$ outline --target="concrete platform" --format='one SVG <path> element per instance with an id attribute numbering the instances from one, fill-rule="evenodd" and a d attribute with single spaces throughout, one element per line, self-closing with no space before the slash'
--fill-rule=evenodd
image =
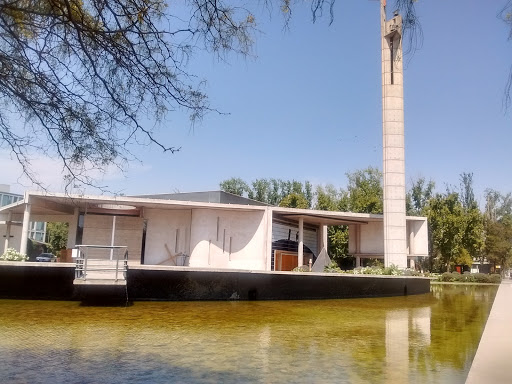
<path id="1" fill-rule="evenodd" d="M 504 280 L 500 285 L 489 316 L 467 379 L 465 384 L 472 384 L 491 383 L 495 384 L 506 383 L 512 383 L 512 339 L 510 336 L 510 332 L 512 324 L 512 280 Z"/>

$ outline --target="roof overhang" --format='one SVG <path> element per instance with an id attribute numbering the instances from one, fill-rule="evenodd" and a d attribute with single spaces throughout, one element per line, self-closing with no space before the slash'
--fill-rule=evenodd
<path id="1" fill-rule="evenodd" d="M 318 225 L 364 225 L 370 222 L 383 222 L 383 215 L 360 213 L 330 211 L 326 211 L 305 209 L 298 209 L 275 207 L 273 210 L 275 218 L 290 221 L 297 222 L 302 218 L 304 223 Z"/>
<path id="2" fill-rule="evenodd" d="M 55 194 L 36 192 L 27 192 L 24 199 L 17 202 L 0 208 L 0 220 L 7 220 L 8 213 L 12 213 L 12 221 L 22 219 L 26 204 L 31 204 L 31 216 L 43 217 L 51 217 L 55 220 L 60 216 L 68 218 L 74 214 L 76 207 L 80 212 L 116 215 L 133 215 L 142 216 L 144 209 L 177 210 L 204 209 L 225 210 L 244 212 L 259 212 L 272 211 L 273 218 L 290 222 L 298 222 L 301 218 L 305 224 L 316 225 L 363 225 L 373 222 L 383 222 L 383 215 L 379 214 L 327 211 L 278 207 L 249 205 L 170 200 L 120 196 L 102 196 Z M 425 217 L 407 217 L 407 220 L 427 221 Z"/>
<path id="3" fill-rule="evenodd" d="M 23 214 L 27 203 L 31 205 L 31 215 L 40 216 L 72 216 L 76 207 L 81 212 L 117 215 L 139 214 L 145 209 L 183 210 L 186 209 L 202 209 L 200 208 L 247 211 L 264 211 L 268 208 L 264 206 L 253 206 L 233 204 L 211 203 L 183 201 L 141 198 L 118 196 L 113 197 L 105 196 L 74 195 L 62 194 L 52 194 L 37 192 L 28 192 L 24 199 L 12 204 L 0 208 L 0 217 L 6 216 L 9 212 L 18 217 Z"/>

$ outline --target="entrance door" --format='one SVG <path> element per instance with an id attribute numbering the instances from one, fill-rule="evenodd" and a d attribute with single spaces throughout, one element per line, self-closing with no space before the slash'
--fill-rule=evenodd
<path id="1" fill-rule="evenodd" d="M 290 271 L 298 266 L 298 257 L 297 253 L 293 252 L 280 251 L 276 250 L 274 253 L 275 258 L 274 267 L 275 271 Z"/>

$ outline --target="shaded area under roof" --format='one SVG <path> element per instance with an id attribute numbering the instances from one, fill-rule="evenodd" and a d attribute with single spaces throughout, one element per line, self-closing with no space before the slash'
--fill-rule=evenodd
<path id="1" fill-rule="evenodd" d="M 280 250 L 294 252 L 298 252 L 299 243 L 296 241 L 284 239 L 282 239 L 272 242 L 272 251 L 276 250 Z M 316 260 L 316 257 L 313 252 L 310 248 L 303 244 L 303 253 L 307 253 L 312 254 Z"/>

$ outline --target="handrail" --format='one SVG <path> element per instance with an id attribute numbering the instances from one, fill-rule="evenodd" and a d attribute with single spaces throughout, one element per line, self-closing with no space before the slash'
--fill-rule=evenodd
<path id="1" fill-rule="evenodd" d="M 128 251 L 127 246 L 86 245 L 77 245 L 78 251 L 78 255 L 76 259 L 75 276 L 76 279 L 87 280 L 89 272 L 110 273 L 114 272 L 114 279 L 117 283 L 119 279 L 119 272 L 122 272 L 123 280 L 126 280 L 126 275 L 128 267 Z M 110 250 L 107 257 L 91 257 L 89 252 L 96 249 Z M 119 258 L 120 252 L 112 252 L 115 250 L 121 250 L 125 249 L 123 256 Z M 100 278 L 96 277 L 96 279 L 104 279 L 104 275 Z M 111 259 L 113 254 L 115 254 L 115 259 Z M 122 262 L 120 267 L 120 261 Z"/>

